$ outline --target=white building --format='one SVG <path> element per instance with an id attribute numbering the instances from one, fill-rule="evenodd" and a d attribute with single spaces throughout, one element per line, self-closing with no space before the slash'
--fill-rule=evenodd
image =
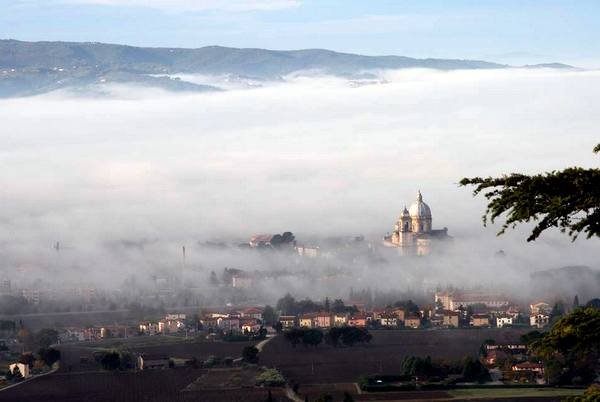
<path id="1" fill-rule="evenodd" d="M 512 326 L 513 322 L 513 317 L 509 316 L 503 316 L 505 315 L 496 317 L 496 325 L 498 328 L 502 328 L 506 326 Z"/>
<path id="2" fill-rule="evenodd" d="M 9 365 L 9 370 L 13 375 L 17 367 L 18 369 L 21 374 L 23 378 L 28 378 L 31 376 L 29 368 L 29 365 L 21 363 L 14 363 Z"/>
<path id="3" fill-rule="evenodd" d="M 539 314 L 531 314 L 530 317 L 530 325 L 533 327 L 539 328 L 543 328 L 547 326 L 548 325 L 550 320 L 550 316 L 547 314 L 541 313 L 537 313 Z"/>

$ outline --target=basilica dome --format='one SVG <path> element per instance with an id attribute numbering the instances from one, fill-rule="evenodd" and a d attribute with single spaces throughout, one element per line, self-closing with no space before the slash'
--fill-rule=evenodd
<path id="1" fill-rule="evenodd" d="M 417 196 L 417 200 L 410 206 L 409 211 L 410 217 L 415 218 L 430 218 L 432 217 L 430 208 L 423 200 L 420 190 Z"/>

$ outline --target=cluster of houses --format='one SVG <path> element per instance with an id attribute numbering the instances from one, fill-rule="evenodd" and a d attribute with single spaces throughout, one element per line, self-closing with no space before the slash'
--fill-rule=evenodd
<path id="1" fill-rule="evenodd" d="M 63 328 L 62 332 L 59 335 L 59 343 L 70 342 L 95 341 L 110 338 L 126 338 L 138 335 L 138 328 L 130 325 L 106 325 L 104 326 L 74 327 L 69 327 Z"/>
<path id="2" fill-rule="evenodd" d="M 401 308 L 376 309 L 372 311 L 368 311 L 361 309 L 356 313 L 335 313 L 323 311 L 296 315 L 283 315 L 279 317 L 279 321 L 283 329 L 297 327 L 324 329 L 337 326 L 349 326 L 358 327 L 377 326 L 389 328 L 407 327 L 412 328 L 419 328 L 422 324 L 422 315 L 417 315 L 407 314 L 405 310 Z"/>
<path id="3" fill-rule="evenodd" d="M 256 307 L 244 308 L 246 309 L 226 311 L 204 311 L 200 319 L 201 326 L 211 332 L 219 330 L 225 333 L 243 334 L 247 335 L 258 334 L 263 326 L 263 309 Z"/>
<path id="4" fill-rule="evenodd" d="M 527 323 L 527 312 L 511 304 L 510 300 L 504 296 L 487 293 L 469 292 L 453 292 L 445 291 L 435 293 L 435 303 L 436 307 L 430 319 L 432 325 L 440 325 L 446 327 L 496 327 L 500 328 L 518 325 L 529 325 L 536 328 L 544 328 L 549 324 L 551 307 L 547 302 L 537 302 L 530 305 L 529 318 Z"/>
<path id="5" fill-rule="evenodd" d="M 528 346 L 524 344 L 486 344 L 482 358 L 484 363 L 489 366 L 497 368 L 503 373 L 503 378 L 512 380 L 518 382 L 532 382 L 541 384 L 545 383 L 544 376 L 544 365 L 540 362 L 530 361 Z"/>

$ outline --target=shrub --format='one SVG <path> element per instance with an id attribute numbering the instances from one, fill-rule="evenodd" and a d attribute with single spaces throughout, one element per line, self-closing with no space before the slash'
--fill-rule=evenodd
<path id="1" fill-rule="evenodd" d="M 266 369 L 256 377 L 256 384 L 264 386 L 281 386 L 285 385 L 285 379 L 281 373 L 278 370 L 269 368 L 270 369 Z"/>

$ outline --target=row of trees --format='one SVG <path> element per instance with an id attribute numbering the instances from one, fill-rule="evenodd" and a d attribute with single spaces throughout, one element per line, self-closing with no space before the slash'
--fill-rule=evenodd
<path id="1" fill-rule="evenodd" d="M 294 347 L 301 343 L 305 346 L 312 346 L 316 347 L 323 342 L 334 347 L 342 345 L 347 346 L 352 346 L 356 344 L 362 344 L 369 343 L 373 336 L 365 329 L 354 327 L 332 327 L 325 334 L 322 330 L 311 328 L 294 328 L 284 332 L 284 338 L 294 346 Z"/>
<path id="2" fill-rule="evenodd" d="M 402 361 L 401 375 L 410 378 L 445 378 L 452 374 L 462 375 L 462 381 L 483 383 L 491 379 L 489 372 L 485 366 L 478 360 L 471 357 L 467 357 L 461 361 L 442 362 L 432 361 L 429 356 L 424 358 L 412 356 L 408 356 Z"/>
<path id="3" fill-rule="evenodd" d="M 319 311 L 324 311 L 332 313 L 354 313 L 359 310 L 355 306 L 346 306 L 341 299 L 335 299 L 332 303 L 327 296 L 322 303 L 316 302 L 310 299 L 296 300 L 291 294 L 287 293 L 286 295 L 278 300 L 275 309 L 281 312 L 282 315 L 295 315 L 309 313 Z"/>

